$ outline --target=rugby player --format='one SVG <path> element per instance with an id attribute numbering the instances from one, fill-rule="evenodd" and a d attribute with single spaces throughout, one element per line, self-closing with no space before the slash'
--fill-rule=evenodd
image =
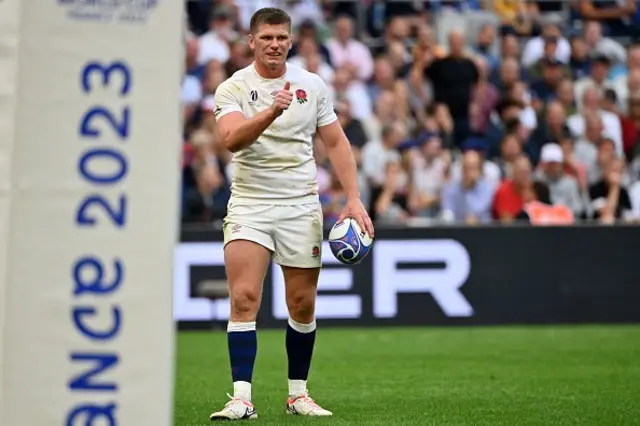
<path id="1" fill-rule="evenodd" d="M 373 237 L 374 231 L 372 223 L 360 199 L 357 181 L 357 168 L 349 143 L 337 119 L 327 88 L 319 76 L 285 62 L 292 44 L 291 19 L 284 11 L 276 8 L 264 8 L 257 11 L 251 19 L 248 41 L 255 58 L 251 65 L 237 72 L 217 88 L 215 95 L 215 115 L 221 140 L 234 155 L 233 161 L 231 195 L 223 227 L 225 265 L 230 291 L 230 318 L 227 329 L 233 389 L 231 398 L 221 410 L 210 415 L 211 420 L 257 419 L 257 412 L 252 402 L 252 378 L 257 349 L 256 318 L 260 305 L 263 280 L 271 259 L 281 266 L 284 276 L 289 316 L 285 340 L 288 362 L 288 389 L 286 413 L 305 416 L 332 416 L 331 412 L 322 408 L 308 395 L 307 382 L 316 335 L 315 306 L 316 290 L 321 264 L 321 251 L 323 236 L 323 220 L 317 186 L 317 170 L 313 155 L 313 136 L 317 133 L 325 145 L 330 159 L 348 196 L 348 202 L 340 218 L 352 217 Z"/>

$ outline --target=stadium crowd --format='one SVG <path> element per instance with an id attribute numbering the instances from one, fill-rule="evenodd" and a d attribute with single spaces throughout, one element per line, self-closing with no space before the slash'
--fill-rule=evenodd
<path id="1" fill-rule="evenodd" d="M 280 6 L 292 16 L 295 35 L 289 61 L 321 76 L 332 93 L 335 110 L 351 144 L 359 166 L 363 200 L 377 224 L 510 222 L 527 217 L 536 223 L 569 223 L 585 220 L 601 223 L 640 222 L 640 42 L 636 42 L 636 28 L 640 22 L 636 0 L 525 1 L 521 0 L 395 1 L 256 0 L 192 0 L 188 2 L 185 72 L 182 88 L 182 108 L 184 119 L 183 222 L 213 221 L 224 216 L 230 192 L 230 155 L 216 138 L 214 90 L 226 78 L 253 61 L 246 39 L 251 13 L 264 6 Z M 333 224 L 346 199 L 319 140 L 315 142 L 315 153 L 318 170 L 319 192 L 327 224 Z"/>

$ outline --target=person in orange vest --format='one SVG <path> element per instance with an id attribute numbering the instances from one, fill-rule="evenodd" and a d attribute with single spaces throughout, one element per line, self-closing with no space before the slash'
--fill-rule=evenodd
<path id="1" fill-rule="evenodd" d="M 534 226 L 553 226 L 570 225 L 575 223 L 575 218 L 573 212 L 566 206 L 561 204 L 553 205 L 551 203 L 549 190 L 547 186 L 540 182 L 534 182 L 533 187 L 535 195 L 535 199 L 524 204 L 522 212 L 517 217 L 517 219 L 525 220 Z"/>

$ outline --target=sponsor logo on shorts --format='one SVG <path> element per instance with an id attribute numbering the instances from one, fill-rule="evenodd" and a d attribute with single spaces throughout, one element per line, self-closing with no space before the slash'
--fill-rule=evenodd
<path id="1" fill-rule="evenodd" d="M 241 231 L 242 226 L 238 224 L 236 224 L 231 227 L 231 232 L 232 234 L 236 234 Z"/>
<path id="2" fill-rule="evenodd" d="M 311 254 L 312 258 L 318 258 L 320 254 L 320 248 L 318 246 L 314 246 L 312 249 Z"/>

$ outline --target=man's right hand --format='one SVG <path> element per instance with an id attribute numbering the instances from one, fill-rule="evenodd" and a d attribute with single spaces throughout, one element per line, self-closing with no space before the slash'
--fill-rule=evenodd
<path id="1" fill-rule="evenodd" d="M 284 88 L 276 92 L 273 103 L 270 107 L 276 117 L 279 117 L 284 111 L 288 109 L 293 99 L 293 94 L 290 90 L 290 82 L 286 82 Z"/>

